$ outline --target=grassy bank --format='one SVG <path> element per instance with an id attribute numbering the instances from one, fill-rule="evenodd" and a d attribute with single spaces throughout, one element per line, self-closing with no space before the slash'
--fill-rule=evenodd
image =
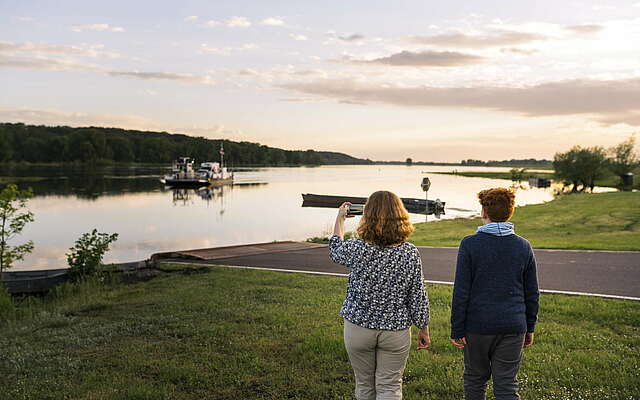
<path id="1" fill-rule="evenodd" d="M 471 171 L 460 171 L 440 172 L 424 171 L 430 174 L 438 174 L 453 175 L 465 177 L 477 177 L 493 179 L 497 179 L 512 180 L 512 176 L 510 172 L 493 172 Z M 595 181 L 596 186 L 617 188 L 620 184 L 620 178 L 613 174 L 607 174 L 607 175 Z M 552 169 L 550 172 L 525 172 L 520 180 L 525 182 L 531 176 L 548 179 L 554 179 L 554 173 Z M 634 175 L 634 182 L 633 189 L 640 189 L 640 168 L 637 168 L 633 171 Z"/>
<path id="2" fill-rule="evenodd" d="M 562 196 L 547 203 L 517 207 L 512 220 L 516 226 L 516 232 L 526 238 L 537 248 L 612 250 L 640 250 L 640 192 L 613 192 L 597 194 L 577 194 Z M 479 218 L 460 218 L 432 223 L 416 223 L 416 230 L 409 240 L 417 245 L 434 246 L 457 246 L 464 236 L 474 233 L 476 228 L 483 223 Z"/>
<path id="3" fill-rule="evenodd" d="M 127 285 L 115 283 L 102 288 L 89 285 L 70 290 L 60 297 L 32 305 L 29 313 L 0 325 L 0 398 L 5 399 L 317 399 L 351 399 L 353 387 L 352 371 L 343 346 L 341 320 L 338 314 L 346 283 L 345 278 L 327 277 L 214 267 L 207 273 L 186 272 L 162 275 L 152 280 Z M 520 375 L 523 399 L 637 399 L 640 392 L 640 375 L 637 365 L 640 354 L 636 339 L 640 333 L 640 302 L 543 294 L 536 344 L 526 351 Z M 432 312 L 431 328 L 433 345 L 427 352 L 411 351 L 405 377 L 405 399 L 462 399 L 462 354 L 448 343 L 451 287 L 429 284 Z"/>
<path id="4" fill-rule="evenodd" d="M 452 171 L 450 172 L 427 172 L 430 174 L 439 174 L 452 175 L 466 177 L 477 177 L 495 179 L 500 179 L 511 180 L 513 175 L 509 172 L 492 172 L 470 171 Z M 530 176 L 534 176 L 542 178 L 551 179 L 554 175 L 552 171 L 548 173 L 537 172 L 537 173 L 525 173 L 520 180 L 528 180 Z"/>

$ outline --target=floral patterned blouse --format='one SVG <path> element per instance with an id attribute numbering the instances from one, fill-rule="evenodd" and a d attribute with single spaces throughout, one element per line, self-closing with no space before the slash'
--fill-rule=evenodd
<path id="1" fill-rule="evenodd" d="M 418 249 L 412 244 L 405 242 L 401 245 L 384 247 L 369 244 L 360 239 L 351 239 L 344 241 L 337 235 L 333 235 L 329 241 L 330 256 L 333 261 L 350 269 L 347 291 L 340 315 L 352 323 L 366 328 L 382 330 L 401 330 L 409 327 L 413 324 L 420 328 L 428 326 L 429 321 L 429 302 L 424 283 L 421 260 Z"/>

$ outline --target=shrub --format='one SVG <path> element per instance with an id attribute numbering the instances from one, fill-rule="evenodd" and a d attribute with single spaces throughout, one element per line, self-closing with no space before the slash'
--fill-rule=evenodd
<path id="1" fill-rule="evenodd" d="M 95 228 L 91 233 L 84 233 L 75 243 L 74 247 L 70 248 L 70 253 L 67 253 L 67 262 L 70 267 L 69 276 L 72 281 L 77 281 L 86 276 L 94 275 L 99 267 L 102 263 L 103 256 L 109 249 L 109 245 L 117 240 L 118 234 L 99 233 Z"/>
<path id="2" fill-rule="evenodd" d="M 10 245 L 9 242 L 22 232 L 25 225 L 34 220 L 33 212 L 28 211 L 24 211 L 27 205 L 28 200 L 33 194 L 31 190 L 19 190 L 15 184 L 8 184 L 0 193 L 0 273 L 6 269 L 11 268 L 14 262 L 23 259 L 26 254 L 30 253 L 33 249 L 33 242 L 29 241 L 21 245 Z"/>

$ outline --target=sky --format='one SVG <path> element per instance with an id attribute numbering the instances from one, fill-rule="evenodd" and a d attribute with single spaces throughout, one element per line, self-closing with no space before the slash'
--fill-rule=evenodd
<path id="1" fill-rule="evenodd" d="M 575 145 L 608 147 L 623 141 L 640 128 L 640 1 L 471 1 L 378 0 L 322 1 L 280 0 L 152 1 L 0 0 L 0 121 L 51 125 L 110 126 L 257 142 L 279 148 L 336 151 L 374 160 L 413 160 L 453 162 L 466 159 L 548 158 Z"/>

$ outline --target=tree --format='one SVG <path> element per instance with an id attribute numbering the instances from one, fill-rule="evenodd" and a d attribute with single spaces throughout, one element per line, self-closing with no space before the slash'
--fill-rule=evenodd
<path id="1" fill-rule="evenodd" d="M 102 259 L 104 255 L 109 249 L 109 245 L 117 240 L 118 234 L 99 233 L 95 228 L 91 233 L 85 233 L 75 242 L 74 247 L 70 248 L 70 253 L 66 253 L 68 265 L 70 266 L 69 272 L 69 276 L 74 282 L 84 277 L 94 274 L 102 263 Z"/>
<path id="2" fill-rule="evenodd" d="M 615 146 L 611 147 L 608 151 L 610 155 L 609 161 L 609 165 L 612 171 L 613 172 L 622 179 L 622 177 L 633 170 L 640 162 L 639 156 L 635 153 L 635 137 L 633 134 L 625 141 Z"/>
<path id="3" fill-rule="evenodd" d="M 599 146 L 587 148 L 583 148 L 579 146 L 575 146 L 565 153 L 556 153 L 554 157 L 553 165 L 556 177 L 562 180 L 567 184 L 573 184 L 572 192 L 578 192 L 578 185 L 582 185 L 580 191 L 585 191 L 588 187 L 592 192 L 595 185 L 595 181 L 603 176 L 607 169 L 607 159 L 605 149 Z"/>
<path id="4" fill-rule="evenodd" d="M 412 159 L 413 158 L 407 158 L 405 162 L 407 166 L 411 166 L 413 162 Z"/>
<path id="5" fill-rule="evenodd" d="M 23 259 L 26 254 L 30 253 L 33 249 L 33 242 L 29 241 L 21 245 L 10 245 L 9 241 L 13 239 L 22 232 L 25 225 L 34 220 L 34 216 L 32 212 L 28 211 L 24 211 L 28 201 L 33 195 L 31 190 L 19 190 L 15 184 L 8 184 L 0 193 L 0 273 L 6 269 L 11 268 L 13 263 Z"/>
<path id="6" fill-rule="evenodd" d="M 511 180 L 514 181 L 521 181 L 523 178 L 525 171 L 526 173 L 527 168 L 512 168 L 511 170 L 510 168 Z"/>
<path id="7" fill-rule="evenodd" d="M 112 152 L 114 161 L 121 162 L 130 162 L 134 161 L 135 157 L 131 143 L 127 138 L 118 136 L 109 138 L 108 145 Z"/>

